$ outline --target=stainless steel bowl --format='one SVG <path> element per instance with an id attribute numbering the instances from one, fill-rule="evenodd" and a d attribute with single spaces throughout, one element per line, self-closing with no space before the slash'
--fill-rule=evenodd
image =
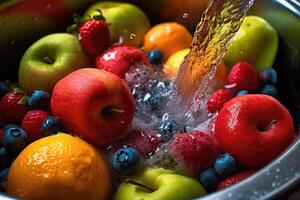
<path id="1" fill-rule="evenodd" d="M 249 14 L 259 15 L 264 18 L 276 28 L 280 35 L 281 40 L 278 54 L 275 66 L 279 73 L 279 81 L 277 86 L 279 90 L 280 101 L 283 102 L 293 115 L 298 129 L 300 114 L 300 90 L 299 92 L 300 81 L 300 0 L 257 0 L 254 6 L 251 10 Z M 229 188 L 198 199 L 209 200 L 223 200 L 232 199 L 236 200 L 257 199 L 273 199 L 278 197 L 295 186 L 300 182 L 300 139 L 298 136 L 296 141 L 283 153 L 274 161 L 249 178 Z M 0 199 L 14 199 L 2 194 L 0 194 Z M 297 196 L 292 199 L 300 199 Z"/>

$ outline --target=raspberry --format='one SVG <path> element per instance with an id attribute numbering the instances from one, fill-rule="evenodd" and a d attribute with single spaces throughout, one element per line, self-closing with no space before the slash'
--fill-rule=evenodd
<path id="1" fill-rule="evenodd" d="M 125 146 L 134 148 L 145 158 L 149 157 L 155 151 L 158 146 L 159 142 L 159 140 L 157 136 L 153 134 L 148 134 L 143 130 L 133 130 L 127 135 L 123 138 L 115 142 L 113 146 L 113 150 L 116 150 L 121 148 Z"/>
<path id="2" fill-rule="evenodd" d="M 225 103 L 233 98 L 229 92 L 225 89 L 220 89 L 213 93 L 212 95 L 209 99 L 207 103 L 207 110 L 211 113 L 217 112 L 220 111 Z"/>
<path id="3" fill-rule="evenodd" d="M 244 90 L 246 90 L 250 92 L 254 92 L 259 86 L 260 82 L 259 77 L 259 75 L 255 68 L 250 64 L 246 62 L 240 62 L 233 66 L 233 67 L 227 78 L 227 87 L 231 89 L 235 94 L 239 91 Z"/>
<path id="4" fill-rule="evenodd" d="M 169 147 L 169 152 L 174 161 L 180 166 L 181 166 L 189 173 L 194 175 L 198 175 L 202 171 L 214 165 L 214 163 L 217 157 L 220 153 L 220 149 L 218 144 L 214 137 L 211 135 L 196 131 L 191 133 L 185 133 L 177 134 L 174 139 L 170 142 Z"/>
<path id="5" fill-rule="evenodd" d="M 20 127 L 26 131 L 28 136 L 28 140 L 31 142 L 41 138 L 43 136 L 41 132 L 41 126 L 43 122 L 49 115 L 47 112 L 39 110 L 32 110 L 34 111 L 29 111 L 25 116 L 22 121 L 22 126 Z"/>
<path id="6" fill-rule="evenodd" d="M 253 174 L 255 172 L 252 170 L 247 170 L 249 171 L 245 171 L 228 178 L 219 183 L 218 188 L 220 190 L 226 188 L 235 184 L 247 178 Z"/>

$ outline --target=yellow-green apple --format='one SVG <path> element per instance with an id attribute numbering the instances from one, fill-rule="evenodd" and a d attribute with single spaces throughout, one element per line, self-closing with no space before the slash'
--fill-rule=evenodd
<path id="1" fill-rule="evenodd" d="M 54 86 L 60 79 L 72 72 L 80 68 L 89 66 L 89 60 L 83 51 L 77 38 L 71 34 L 61 33 L 56 33 L 44 37 L 40 39 L 30 46 L 25 53 L 22 58 L 19 69 L 19 79 L 20 87 L 24 90 L 29 93 L 34 90 L 39 89 L 44 90 L 51 93 Z"/>
<path id="2" fill-rule="evenodd" d="M 238 62 L 243 61 L 247 61 L 253 65 L 259 71 L 268 68 L 273 65 L 277 53 L 278 47 L 278 35 L 276 31 L 268 22 L 261 18 L 256 16 L 246 16 L 240 28 L 229 47 L 224 59 L 228 67 L 232 66 Z"/>
<path id="3" fill-rule="evenodd" d="M 142 10 L 134 5 L 127 3 L 104 1 L 93 5 L 85 12 L 84 17 L 87 18 L 96 14 L 97 14 L 97 9 L 100 9 L 102 11 L 107 23 L 110 24 L 109 29 L 112 42 L 120 42 L 126 45 L 130 45 L 140 47 L 143 42 L 143 38 L 146 33 L 150 28 L 150 23 L 147 17 Z"/>
<path id="4" fill-rule="evenodd" d="M 123 80 L 114 74 L 103 70 L 92 68 L 84 68 L 71 73 L 56 84 L 53 91 L 51 101 L 51 107 L 52 113 L 60 119 L 67 130 L 74 134 L 78 135 L 89 142 L 99 145 L 107 144 L 122 136 L 126 129 L 131 123 L 135 111 L 134 101 L 130 91 L 124 80 Z"/>
<path id="5" fill-rule="evenodd" d="M 125 180 L 119 187 L 114 197 L 114 200 L 142 200 L 170 200 L 174 199 L 179 200 L 189 200 L 195 198 L 200 197 L 206 194 L 206 192 L 202 185 L 196 180 L 192 178 L 177 174 L 173 171 L 160 168 L 147 168 L 135 175 L 129 179 Z"/>
<path id="6" fill-rule="evenodd" d="M 271 96 L 259 94 L 253 94 L 237 97 L 226 103 L 220 112 L 216 120 L 215 127 L 215 135 L 223 151 L 229 153 L 235 157 L 240 164 L 247 168 L 260 168 L 272 161 L 286 148 L 291 144 L 295 137 L 295 134 L 293 120 L 287 109 L 279 102 Z"/>

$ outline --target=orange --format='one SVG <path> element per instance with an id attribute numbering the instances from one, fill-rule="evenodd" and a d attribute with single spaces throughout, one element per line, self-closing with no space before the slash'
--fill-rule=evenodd
<path id="1" fill-rule="evenodd" d="M 23 150 L 13 163 L 8 174 L 7 187 L 8 194 L 22 199 L 64 200 L 79 200 L 83 199 L 88 200 L 103 200 L 108 198 L 110 186 L 110 177 L 108 168 L 104 159 L 91 145 L 79 138 L 64 134 L 57 134 L 57 135 L 46 137 L 32 143 Z"/>
<path id="2" fill-rule="evenodd" d="M 190 49 L 183 49 L 185 50 L 181 50 L 173 54 L 167 61 L 164 65 L 164 67 L 163 69 L 168 79 L 174 79 L 176 76 L 179 70 L 180 66 L 183 62 L 187 54 L 189 53 Z M 217 84 L 217 85 L 221 85 L 225 84 L 226 79 L 227 75 L 227 70 L 224 62 L 222 61 L 220 65 L 218 66 L 218 70 L 217 70 L 215 79 Z"/>
<path id="3" fill-rule="evenodd" d="M 191 44 L 192 40 L 192 36 L 189 32 L 184 26 L 177 23 L 171 22 L 173 23 L 165 23 L 159 24 L 151 28 L 147 33 L 144 38 L 144 46 L 146 53 L 150 52 L 150 51 L 155 49 L 160 51 L 162 52 L 164 56 L 164 60 L 167 60 L 171 55 L 180 50 L 188 48 Z"/>

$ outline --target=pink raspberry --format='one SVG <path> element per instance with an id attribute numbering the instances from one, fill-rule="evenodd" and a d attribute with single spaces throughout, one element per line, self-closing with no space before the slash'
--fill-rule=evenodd
<path id="1" fill-rule="evenodd" d="M 189 173 L 193 175 L 198 175 L 202 171 L 210 167 L 212 167 L 217 157 L 220 153 L 220 149 L 218 143 L 212 135 L 207 134 L 197 131 L 190 133 L 183 133 L 176 135 L 170 143 L 168 149 L 171 156 L 176 163 L 181 167 Z"/>

